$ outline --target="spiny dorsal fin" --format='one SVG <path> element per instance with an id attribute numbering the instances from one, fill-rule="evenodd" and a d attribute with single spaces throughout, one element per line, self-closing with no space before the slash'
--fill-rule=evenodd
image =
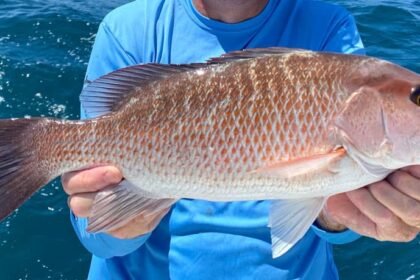
<path id="1" fill-rule="evenodd" d="M 80 100 L 83 107 L 89 117 L 96 117 L 113 111 L 118 109 L 125 99 L 135 88 L 157 80 L 163 79 L 171 75 L 202 68 L 209 65 L 205 63 L 196 63 L 194 64 L 175 65 L 155 64 L 150 64 L 136 65 L 123 68 L 117 70 L 101 77 L 96 80 L 87 83 L 80 96 Z"/>
<path id="2" fill-rule="evenodd" d="M 274 47 L 270 48 L 247 49 L 240 51 L 235 51 L 228 53 L 216 58 L 211 58 L 205 63 L 182 64 L 178 65 L 156 64 L 157 63 L 130 66 L 125 68 L 120 69 L 103 76 L 96 80 L 86 83 L 87 85 L 83 90 L 80 96 L 81 103 L 86 112 L 89 117 L 95 117 L 117 110 L 134 88 L 139 87 L 151 82 L 166 78 L 172 75 L 203 68 L 213 65 L 226 63 L 244 59 L 249 59 L 269 55 L 276 55 L 289 54 L 295 52 L 301 52 L 305 50 Z"/>
<path id="3" fill-rule="evenodd" d="M 236 51 L 229 52 L 220 56 L 221 57 L 210 58 L 207 62 L 212 64 L 216 64 L 230 62 L 237 60 L 246 59 L 250 59 L 270 55 L 282 55 L 294 53 L 298 52 L 302 52 L 311 53 L 311 51 L 302 49 L 289 48 L 279 47 L 271 47 L 269 48 L 261 48 L 247 49 Z"/>

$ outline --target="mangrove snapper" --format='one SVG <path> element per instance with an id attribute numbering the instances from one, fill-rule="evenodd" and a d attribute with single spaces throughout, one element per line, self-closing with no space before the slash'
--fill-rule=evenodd
<path id="1" fill-rule="evenodd" d="M 137 65 L 118 70 L 88 84 L 81 94 L 82 105 L 91 119 L 80 121 L 57 120 L 44 118 L 0 120 L 0 218 L 6 217 L 40 187 L 61 174 L 95 165 L 109 164 L 117 166 L 122 172 L 125 179 L 119 186 L 101 191 L 96 197 L 87 229 L 93 232 L 107 231 L 120 226 L 140 213 L 151 213 L 171 205 L 181 198 L 201 199 L 213 201 L 272 200 L 269 223 L 271 229 L 274 257 L 282 255 L 303 236 L 319 214 L 327 197 L 339 193 L 353 190 L 382 179 L 394 170 L 411 165 L 420 164 L 420 76 L 389 62 L 369 57 L 277 48 L 241 50 L 202 63 L 185 65 Z"/>

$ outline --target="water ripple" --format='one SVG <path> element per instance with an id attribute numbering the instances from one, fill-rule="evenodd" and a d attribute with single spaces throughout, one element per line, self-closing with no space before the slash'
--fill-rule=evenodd
<path id="1" fill-rule="evenodd" d="M 78 99 L 88 58 L 98 25 L 103 16 L 114 7 L 129 1 L 115 0 L 102 1 L 94 0 L 65 0 L 61 1 L 45 0 L 0 0 L 0 118 L 31 116 L 48 116 L 62 118 L 78 118 L 79 105 Z M 61 190 L 58 179 L 41 190 L 27 203 L 0 225 L 0 256 L 7 256 L 0 264 L 0 279 L 85 279 L 90 257 L 77 240 L 69 223 L 66 197 Z M 420 50 L 420 0 L 403 0 L 399 1 L 379 0 L 352 1 L 348 0 L 331 1 L 347 7 L 356 17 L 361 33 L 369 54 L 390 60 L 419 72 Z M 352 244 L 335 247 L 336 258 L 342 279 L 420 279 L 420 264 L 418 258 L 420 243 L 419 239 L 408 244 L 380 243 L 364 238 Z"/>

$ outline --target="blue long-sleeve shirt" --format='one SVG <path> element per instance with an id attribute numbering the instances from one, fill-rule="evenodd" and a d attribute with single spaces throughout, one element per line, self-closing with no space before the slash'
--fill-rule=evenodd
<path id="1" fill-rule="evenodd" d="M 277 259 L 272 259 L 270 233 L 267 226 L 269 202 L 265 201 L 251 201 L 226 203 L 184 199 L 175 204 L 172 209 L 152 233 L 127 240 L 118 239 L 106 234 L 91 234 L 86 232 L 86 220 L 71 216 L 76 233 L 83 244 L 93 255 L 89 279 L 285 279 L 338 279 L 336 267 L 333 261 L 331 245 L 349 242 L 357 238 L 357 234 L 350 231 L 339 233 L 330 233 L 313 226 L 307 233 L 289 252 Z M 100 25 L 87 70 L 87 80 L 93 80 L 109 72 L 129 65 L 149 62 L 166 63 L 178 63 L 201 62 L 229 51 L 257 47 L 279 46 L 348 53 L 363 53 L 363 46 L 352 16 L 344 9 L 330 4 L 307 0 L 270 0 L 262 12 L 255 17 L 237 24 L 228 24 L 204 17 L 195 8 L 191 0 L 139 0 L 120 7 L 108 14 Z M 86 116 L 82 106 L 82 116 Z"/>

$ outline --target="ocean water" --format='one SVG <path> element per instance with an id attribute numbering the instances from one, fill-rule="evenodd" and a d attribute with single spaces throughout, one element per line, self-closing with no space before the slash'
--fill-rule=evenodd
<path id="1" fill-rule="evenodd" d="M 122 0 L 60 0 L 0 0 L 0 118 L 32 116 L 49 116 L 61 118 L 78 118 L 78 95 L 81 89 L 85 70 L 97 27 L 102 17 L 113 8 L 126 2 Z M 70 225 L 66 197 L 61 189 L 60 182 L 56 180 L 41 190 L 28 202 L 4 222 L 0 224 L 0 280 L 17 279 L 86 279 L 90 256 L 79 243 Z M 376 0 L 354 1 L 339 0 L 333 1 L 348 8 L 355 16 L 365 44 L 370 55 L 388 59 L 420 73 L 420 0 Z M 410 243 L 402 244 L 379 242 L 364 238 L 353 243 L 335 247 L 335 257 L 342 279 L 420 279 L 420 237 Z"/>

